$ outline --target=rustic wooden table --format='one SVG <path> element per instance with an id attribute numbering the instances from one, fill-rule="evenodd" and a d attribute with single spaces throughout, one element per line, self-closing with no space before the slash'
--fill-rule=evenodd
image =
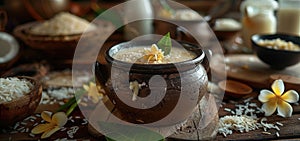
<path id="1" fill-rule="evenodd" d="M 220 134 L 219 134 L 211 140 L 273 140 L 300 139 L 300 106 L 293 104 L 294 111 L 292 117 L 288 118 L 282 118 L 276 115 L 273 115 L 267 118 L 268 123 L 274 123 L 279 122 L 283 124 L 283 125 L 278 132 L 280 133 L 280 137 L 275 136 L 276 130 L 274 129 L 269 130 L 270 134 L 262 134 L 263 130 L 261 129 L 256 130 L 245 133 L 234 132 L 233 134 L 226 137 Z M 59 139 L 63 139 L 90 140 L 105 140 L 105 137 L 98 134 L 94 134 L 88 130 L 90 130 L 85 118 L 81 113 L 80 109 L 77 108 L 71 115 L 71 117 L 66 125 L 66 129 L 65 129 L 54 134 L 48 139 L 52 140 Z M 41 104 L 32 116 L 34 116 L 38 119 L 34 121 L 28 120 L 20 121 L 18 124 L 8 128 L 0 130 L 0 140 L 36 140 L 40 139 L 40 135 L 35 135 L 34 137 L 30 135 L 30 131 L 35 123 L 41 120 L 38 114 L 46 110 L 54 112 L 59 106 L 58 102 L 51 104 Z M 249 102 L 257 103 L 258 107 L 261 105 L 257 98 L 258 93 L 261 88 L 257 88 L 253 87 L 254 91 L 249 95 L 241 99 L 236 99 L 234 100 L 229 97 L 225 96 L 223 100 L 224 104 L 219 110 L 218 115 L 220 117 L 227 115 L 231 115 L 231 113 L 226 110 L 224 110 L 225 108 L 234 109 L 236 103 L 242 103 L 246 99 L 250 97 L 254 98 Z M 202 137 L 195 137 L 194 134 L 198 132 L 193 132 L 189 133 L 185 133 L 185 138 L 190 135 L 190 139 L 195 140 Z M 180 140 L 180 138 L 172 136 L 172 138 L 168 138 L 167 140 Z M 265 117 L 263 115 L 259 115 L 259 118 Z M 18 70 L 16 66 L 13 70 Z M 59 72 L 63 70 L 54 70 Z M 51 69 L 48 73 L 52 73 Z M 23 69 L 27 67 L 22 66 Z M 34 69 L 40 69 L 39 67 Z M 73 132 L 73 130 L 74 134 L 69 134 Z M 195 126 L 191 128 L 196 128 Z"/>
<path id="2" fill-rule="evenodd" d="M 269 135 L 261 133 L 264 131 L 260 129 L 243 133 L 234 132 L 233 134 L 226 137 L 220 134 L 218 134 L 210 140 L 288 140 L 286 139 L 300 140 L 300 105 L 293 105 L 294 111 L 292 117 L 288 118 L 282 118 L 276 115 L 267 117 L 268 122 L 272 123 L 279 122 L 283 124 L 279 131 L 280 137 L 275 136 L 276 130 L 271 129 Z M 22 55 L 23 59 L 18 62 L 6 75 L 32 75 L 33 71 L 21 73 L 25 68 L 30 69 L 29 65 L 35 70 L 42 69 L 37 65 L 31 65 L 35 63 L 41 64 L 43 62 L 43 64 L 50 67 L 49 74 L 53 71 L 61 71 L 65 69 L 70 68 L 72 61 L 71 59 L 60 59 L 56 60 L 54 59 L 46 60 L 45 62 L 41 61 L 45 56 L 36 50 L 25 48 Z M 81 113 L 81 111 L 77 108 L 71 115 L 64 129 L 59 131 L 46 140 L 66 139 L 73 140 L 71 139 L 82 140 L 105 140 L 105 137 L 98 134 L 93 134 L 85 118 Z M 36 118 L 35 120 L 28 119 L 21 121 L 16 125 L 14 125 L 5 129 L 0 129 L 0 140 L 40 140 L 40 135 L 31 136 L 30 132 L 33 127 L 33 125 L 42 119 L 38 116 L 41 112 L 46 110 L 54 112 L 60 105 L 55 102 L 52 104 L 41 104 L 32 116 Z M 254 88 L 254 92 L 243 99 L 233 100 L 237 103 L 241 103 L 245 99 L 249 97 L 254 97 L 251 101 L 260 106 L 260 104 L 257 100 L 257 96 L 261 88 L 265 88 L 270 84 L 267 84 L 264 76 L 262 83 L 267 85 L 259 88 L 261 81 L 255 81 L 263 78 L 257 78 L 253 83 L 252 79 L 246 79 L 245 83 L 250 82 L 249 84 Z M 224 105 L 219 109 L 218 116 L 221 117 L 228 115 L 232 114 L 223 109 L 227 108 L 234 109 L 235 103 L 229 100 L 229 98 L 225 94 Z M 191 136 L 190 140 L 196 140 L 202 137 L 197 137 L 198 131 L 195 132 L 187 133 L 186 132 L 185 137 Z M 233 79 L 241 81 L 241 77 L 233 72 L 229 75 L 229 79 Z M 300 71 L 299 66 L 289 71 L 297 75 Z M 238 68 L 242 70 L 250 66 L 245 66 L 242 63 L 241 66 L 233 66 L 233 68 Z M 113 40 L 107 44 L 108 47 L 119 42 L 118 40 Z M 180 138 L 172 136 L 166 140 L 180 140 Z M 252 74 L 251 69 L 246 69 L 247 74 Z M 299 85 L 296 85 L 296 89 L 300 87 Z M 264 117 L 261 114 L 259 118 Z M 17 67 L 21 64 L 21 68 Z M 253 73 L 257 75 L 256 71 Z M 44 77 L 40 75 L 39 78 Z M 196 128 L 195 126 L 190 128 Z M 288 71 L 284 73 L 289 73 Z M 15 74 L 14 72 L 19 72 Z M 117 37 L 113 39 L 119 38 Z"/>

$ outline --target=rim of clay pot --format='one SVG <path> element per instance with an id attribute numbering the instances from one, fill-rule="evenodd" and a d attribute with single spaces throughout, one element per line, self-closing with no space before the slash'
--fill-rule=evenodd
<path id="1" fill-rule="evenodd" d="M 120 50 L 124 48 L 128 48 L 136 46 L 142 46 L 149 45 L 149 47 L 154 43 L 156 42 L 152 40 L 138 40 L 140 41 L 128 42 L 124 42 L 116 45 L 107 50 L 105 58 L 109 64 L 113 64 L 114 67 L 121 68 L 130 68 L 130 72 L 149 73 L 169 73 L 181 71 L 185 71 L 190 70 L 196 67 L 204 60 L 205 56 L 205 54 L 202 49 L 198 46 L 187 42 L 177 41 L 179 44 L 187 50 L 195 53 L 198 56 L 193 59 L 180 62 L 161 64 L 149 64 L 131 63 L 115 59 L 112 56 Z"/>

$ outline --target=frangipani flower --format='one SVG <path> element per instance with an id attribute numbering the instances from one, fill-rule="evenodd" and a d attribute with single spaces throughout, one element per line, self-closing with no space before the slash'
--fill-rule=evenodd
<path id="1" fill-rule="evenodd" d="M 265 116 L 269 116 L 273 114 L 276 110 L 277 109 L 279 117 L 280 116 L 285 117 L 289 117 L 292 115 L 293 109 L 291 105 L 288 103 L 296 103 L 299 99 L 299 94 L 294 90 L 290 90 L 284 93 L 285 86 L 284 85 L 283 81 L 279 79 L 274 81 L 271 87 L 273 91 L 273 92 L 270 91 L 265 89 L 260 91 L 260 95 L 258 97 L 259 101 L 260 101 L 265 104 L 262 105 L 262 109 L 265 113 Z"/>
<path id="2" fill-rule="evenodd" d="M 145 49 L 145 52 L 144 59 L 147 60 L 147 63 L 161 63 L 164 58 L 164 52 L 160 49 L 154 44 L 153 44 L 150 49 Z"/>
<path id="3" fill-rule="evenodd" d="M 130 84 L 129 88 L 132 90 L 133 94 L 132 101 L 136 101 L 137 99 L 137 95 L 138 97 L 139 90 L 141 87 L 141 85 L 137 82 L 139 81 L 132 81 L 134 82 L 130 82 Z"/>
<path id="4" fill-rule="evenodd" d="M 90 81 L 89 86 L 87 85 L 83 85 L 83 87 L 88 93 L 88 98 L 92 100 L 93 103 L 98 103 L 99 100 L 103 98 L 103 96 L 104 90 L 102 89 L 98 86 L 98 89 L 97 86 L 95 83 L 91 82 Z"/>
<path id="5" fill-rule="evenodd" d="M 43 133 L 41 137 L 43 139 L 49 137 L 54 133 L 57 131 L 66 124 L 68 119 L 67 120 L 67 115 L 63 112 L 59 112 L 55 113 L 51 118 L 51 112 L 45 111 L 44 110 L 41 114 L 42 119 L 48 122 L 49 123 L 41 124 L 40 124 L 35 127 L 31 130 L 31 133 L 35 134 L 39 134 Z"/>

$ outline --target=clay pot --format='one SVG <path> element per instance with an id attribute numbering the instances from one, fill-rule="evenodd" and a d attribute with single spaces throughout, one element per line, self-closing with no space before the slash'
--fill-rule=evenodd
<path id="1" fill-rule="evenodd" d="M 191 115 L 200 99 L 207 93 L 207 86 L 208 80 L 206 71 L 208 65 L 203 66 L 201 63 L 206 59 L 205 54 L 198 46 L 192 44 L 180 42 L 181 46 L 188 50 L 196 53 L 197 57 L 191 60 L 176 63 L 162 64 L 133 64 L 115 60 L 112 56 L 120 50 L 124 48 L 139 46 L 150 46 L 155 41 L 136 41 L 132 42 L 127 42 L 119 44 L 107 50 L 105 58 L 108 63 L 106 64 L 95 63 L 95 73 L 97 82 L 103 87 L 104 85 L 107 95 L 118 111 L 119 114 L 114 114 L 119 118 L 126 121 L 137 124 L 147 124 L 158 123 L 154 125 L 165 126 L 172 125 L 183 122 Z M 133 82 L 136 81 L 142 85 L 139 90 L 137 101 L 132 100 L 133 93 L 128 82 Z"/>
<path id="2" fill-rule="evenodd" d="M 30 77 L 27 77 L 23 76 L 21 77 L 17 77 L 21 79 L 26 79 L 32 83 L 34 85 L 31 91 L 23 96 L 15 99 L 11 101 L 2 103 L 0 105 L 0 127 L 5 127 L 13 124 L 29 116 L 34 113 L 40 102 L 42 94 L 42 86 L 40 82 Z"/>

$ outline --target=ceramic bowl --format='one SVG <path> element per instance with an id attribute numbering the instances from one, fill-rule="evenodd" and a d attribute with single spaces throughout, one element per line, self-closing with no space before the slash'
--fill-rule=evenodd
<path id="1" fill-rule="evenodd" d="M 280 70 L 281 69 L 298 64 L 300 61 L 300 51 L 279 50 L 278 50 L 271 48 L 264 47 L 257 44 L 258 40 L 264 40 L 268 39 L 269 40 L 278 38 L 282 40 L 289 41 L 299 46 L 300 46 L 300 36 L 296 36 L 283 34 L 272 34 L 267 35 L 257 34 L 258 35 L 253 35 L 251 38 L 252 46 L 256 54 L 261 61 L 269 65 L 271 68 Z"/>
<path id="2" fill-rule="evenodd" d="M 29 93 L 25 94 L 21 97 L 12 100 L 12 101 L 0 103 L 0 127 L 5 127 L 13 124 L 29 116 L 34 113 L 40 102 L 42 94 L 42 86 L 40 82 L 30 77 L 23 76 L 17 77 L 21 79 L 26 79 L 32 83 L 33 84 L 33 88 L 32 89 Z"/>

